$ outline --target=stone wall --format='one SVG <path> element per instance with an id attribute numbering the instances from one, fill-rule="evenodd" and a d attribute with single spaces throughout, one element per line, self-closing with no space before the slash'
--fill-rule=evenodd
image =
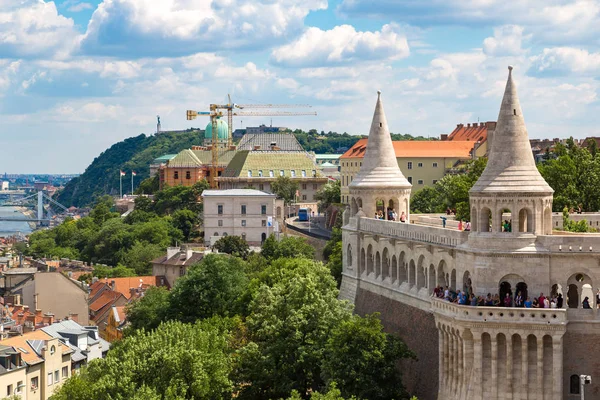
<path id="1" fill-rule="evenodd" d="M 579 375 L 583 374 L 592 376 L 592 384 L 585 387 L 585 399 L 600 399 L 600 328 L 590 329 L 588 324 L 573 324 L 578 325 L 583 329 L 571 329 L 571 324 L 569 324 L 569 328 L 563 338 L 564 347 L 563 358 L 563 398 L 567 400 L 573 400 L 580 399 L 580 394 L 570 394 L 570 379 L 571 375 Z"/>
<path id="2" fill-rule="evenodd" d="M 437 398 L 438 390 L 438 332 L 436 328 L 434 318 L 432 314 L 360 288 L 357 293 L 355 307 L 357 313 L 361 315 L 379 312 L 386 331 L 402 338 L 408 346 L 418 356 L 418 361 L 406 361 L 402 362 L 403 383 L 411 395 L 415 395 L 421 400 L 432 400 Z"/>

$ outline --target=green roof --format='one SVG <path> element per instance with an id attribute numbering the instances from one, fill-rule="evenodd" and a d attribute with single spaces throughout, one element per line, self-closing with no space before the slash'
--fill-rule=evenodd
<path id="1" fill-rule="evenodd" d="M 313 161 L 307 153 L 299 152 L 265 151 L 253 151 L 243 150 L 237 152 L 222 175 L 224 177 L 276 177 L 280 176 L 283 170 L 283 176 L 294 178 L 311 177 L 315 174 L 320 177 L 319 168 Z"/>
<path id="2" fill-rule="evenodd" d="M 318 160 L 319 160 L 326 159 L 324 160 L 333 159 L 339 159 L 341 156 L 341 154 L 315 154 L 315 158 Z"/>
<path id="3" fill-rule="evenodd" d="M 204 165 L 210 165 L 212 161 L 212 150 L 196 150 L 186 149 L 177 154 L 176 156 L 168 162 L 168 167 L 179 167 L 183 168 L 188 167 L 200 167 Z M 235 150 L 223 149 L 219 149 L 219 154 L 218 165 L 225 166 L 229 164 L 236 152 Z"/>
<path id="4" fill-rule="evenodd" d="M 217 136 L 218 140 L 227 140 L 229 135 L 228 128 L 228 124 L 223 120 L 218 118 L 217 123 Z M 209 122 L 206 127 L 205 130 L 204 138 L 207 139 L 212 139 L 212 122 Z"/>
<path id="5" fill-rule="evenodd" d="M 169 167 L 199 167 L 203 164 L 194 153 L 191 149 L 186 149 L 177 154 L 177 155 L 167 163 Z"/>
<path id="6" fill-rule="evenodd" d="M 177 154 L 167 154 L 165 155 L 164 155 L 154 159 L 152 163 L 154 164 L 158 164 L 169 161 L 177 156 Z"/>

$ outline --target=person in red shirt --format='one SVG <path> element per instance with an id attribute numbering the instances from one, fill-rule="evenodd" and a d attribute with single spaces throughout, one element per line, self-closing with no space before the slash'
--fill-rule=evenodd
<path id="1" fill-rule="evenodd" d="M 545 301 L 545 297 L 544 297 L 543 293 L 541 293 L 539 298 L 538 299 L 538 303 L 540 308 L 544 308 Z"/>

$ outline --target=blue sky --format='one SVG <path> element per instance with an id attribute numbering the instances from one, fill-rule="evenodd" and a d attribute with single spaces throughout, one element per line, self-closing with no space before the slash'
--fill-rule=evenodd
<path id="1" fill-rule="evenodd" d="M 185 121 L 185 109 L 207 110 L 209 104 L 223 101 L 229 92 L 237 103 L 309 103 L 319 115 L 315 117 L 273 118 L 274 125 L 360 134 L 368 130 L 377 92 L 380 88 L 392 132 L 431 136 L 449 133 L 456 124 L 496 119 L 509 64 L 513 66 L 530 137 L 540 138 L 600 136 L 600 109 L 598 100 L 600 67 L 600 2 L 596 0 L 523 0 L 515 3 L 502 0 L 231 0 L 90 0 L 0 0 L 0 172 L 81 173 L 92 160 L 110 145 L 125 138 L 155 131 L 156 115 L 161 115 L 163 130 L 204 126 L 207 120 Z M 269 116 L 234 120 L 234 127 L 271 123 Z"/>

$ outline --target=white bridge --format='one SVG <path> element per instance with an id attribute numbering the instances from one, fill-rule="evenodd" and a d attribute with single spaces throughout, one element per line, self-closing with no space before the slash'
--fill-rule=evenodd
<path id="1" fill-rule="evenodd" d="M 39 225 L 47 225 L 51 219 L 51 212 L 49 207 L 46 211 L 43 204 L 45 199 L 49 205 L 52 204 L 59 208 L 62 212 L 66 212 L 67 208 L 51 198 L 42 191 L 38 192 L 15 201 L 6 202 L 0 205 L 0 206 L 23 207 L 33 207 L 36 211 L 36 215 L 30 217 L 26 216 L 12 217 L 0 217 L 0 221 L 10 221 L 35 222 Z M 35 205 L 30 205 L 35 200 Z"/>

